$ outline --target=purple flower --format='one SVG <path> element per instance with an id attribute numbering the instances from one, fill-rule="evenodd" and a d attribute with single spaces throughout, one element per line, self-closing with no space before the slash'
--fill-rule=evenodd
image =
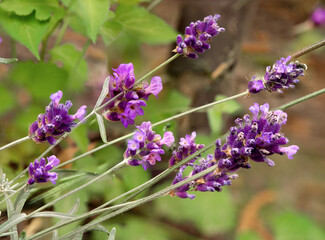
<path id="1" fill-rule="evenodd" d="M 55 180 L 57 180 L 58 176 L 58 174 L 54 172 L 49 172 L 53 167 L 58 165 L 60 161 L 57 157 L 53 155 L 47 158 L 47 164 L 45 158 L 41 158 L 39 162 L 37 159 L 33 162 L 35 163 L 30 163 L 29 170 L 29 177 L 28 184 L 31 185 L 35 183 L 42 183 L 50 181 L 54 184 L 56 184 Z"/>
<path id="2" fill-rule="evenodd" d="M 325 9 L 320 7 L 319 7 L 315 9 L 312 14 L 310 18 L 311 18 L 311 20 L 316 26 L 323 25 L 325 22 Z"/>
<path id="3" fill-rule="evenodd" d="M 264 80 L 254 80 L 256 79 L 255 75 L 252 79 L 248 84 L 248 88 L 250 93 L 256 93 L 262 91 L 262 90 L 275 91 L 282 93 L 282 89 L 294 88 L 299 81 L 298 79 L 300 76 L 304 76 L 304 71 L 307 70 L 307 66 L 298 62 L 298 61 L 288 63 L 292 56 L 288 56 L 287 58 L 282 58 L 276 62 L 273 66 L 269 66 L 266 68 L 266 72 L 264 76 Z"/>
<path id="4" fill-rule="evenodd" d="M 74 127 L 76 124 L 75 120 L 82 120 L 86 113 L 86 106 L 81 106 L 75 115 L 69 115 L 69 110 L 72 105 L 71 101 L 66 101 L 66 104 L 59 103 L 63 95 L 62 90 L 50 95 L 51 102 L 46 108 L 44 114 L 40 114 L 35 122 L 30 126 L 29 131 L 29 136 L 36 142 L 42 142 L 47 141 L 51 144 L 54 144 L 57 136 L 61 135 L 65 132 L 70 132 L 72 127 Z"/>
<path id="5" fill-rule="evenodd" d="M 172 156 L 169 161 L 169 167 L 170 167 L 181 161 L 189 156 L 193 154 L 197 151 L 204 147 L 204 145 L 200 144 L 196 144 L 195 141 L 196 136 L 196 132 L 193 131 L 191 135 L 186 135 L 185 138 L 181 138 L 179 144 L 179 146 L 177 150 L 173 151 Z M 198 157 L 196 157 L 189 161 L 187 164 L 191 165 Z"/>
<path id="6" fill-rule="evenodd" d="M 274 162 L 268 157 L 274 154 L 285 155 L 291 160 L 300 148 L 295 145 L 285 147 L 283 146 L 289 142 L 280 131 L 282 126 L 287 122 L 287 114 L 281 110 L 269 111 L 269 104 L 260 105 L 256 103 L 249 108 L 253 114 L 252 119 L 248 114 L 241 118 L 236 119 L 237 127 L 231 127 L 230 132 L 224 145 L 222 145 L 219 138 L 215 143 L 216 147 L 213 155 L 208 155 L 206 159 L 200 159 L 198 164 L 194 164 L 194 160 L 191 164 L 186 164 L 180 167 L 179 171 L 174 180 L 173 184 L 192 176 L 210 167 L 215 166 L 216 170 L 183 186 L 173 190 L 170 195 L 176 195 L 182 198 L 190 197 L 186 191 L 221 191 L 223 186 L 231 184 L 231 180 L 236 178 L 237 174 L 230 175 L 231 172 L 235 172 L 240 168 L 250 168 L 249 159 L 258 162 L 264 162 L 270 166 L 275 166 Z M 188 135 L 180 141 L 181 147 L 188 146 L 193 139 Z M 183 173 L 186 168 L 193 168 L 188 177 L 183 177 Z M 179 153 L 175 155 L 181 156 Z"/>
<path id="7" fill-rule="evenodd" d="M 138 129 L 133 136 L 133 139 L 128 140 L 128 145 L 127 149 L 124 154 L 124 158 L 128 160 L 128 165 L 135 166 L 142 165 L 145 170 L 150 166 L 155 165 L 156 161 L 161 161 L 161 155 L 165 154 L 165 152 L 162 148 L 163 145 L 170 146 L 174 142 L 174 138 L 172 132 L 165 132 L 163 138 L 158 134 L 156 134 L 152 129 L 151 122 L 144 122 L 139 126 L 137 126 Z"/>
<path id="8" fill-rule="evenodd" d="M 185 28 L 185 36 L 184 38 L 180 35 L 177 36 L 177 46 L 174 51 L 190 58 L 196 58 L 198 57 L 197 53 L 202 53 L 206 50 L 211 48 L 210 44 L 207 43 L 211 41 L 213 36 L 217 35 L 221 32 L 225 31 L 225 29 L 218 26 L 217 22 L 221 15 L 215 14 L 214 16 L 210 15 L 210 16 L 205 17 L 203 21 L 198 20 L 194 24 L 193 22 Z"/>
<path id="9" fill-rule="evenodd" d="M 133 64 L 129 63 L 130 64 L 121 64 L 117 69 L 113 69 L 114 71 L 113 76 L 110 76 L 109 87 L 107 98 L 109 100 L 122 93 L 120 97 L 108 104 L 106 108 L 105 119 L 112 121 L 121 121 L 124 126 L 127 127 L 130 125 L 134 124 L 134 120 L 136 116 L 145 114 L 142 107 L 146 106 L 146 102 L 140 99 L 148 100 L 149 96 L 152 94 L 157 97 L 158 93 L 162 90 L 162 85 L 161 78 L 157 76 L 153 77 L 150 84 L 144 82 L 144 83 L 134 86 L 135 80 Z"/>

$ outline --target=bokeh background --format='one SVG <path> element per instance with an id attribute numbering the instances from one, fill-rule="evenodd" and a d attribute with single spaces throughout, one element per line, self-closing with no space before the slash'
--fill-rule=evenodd
<path id="1" fill-rule="evenodd" d="M 325 96 L 321 95 L 288 109 L 288 121 L 282 130 L 292 143 L 301 148 L 292 161 L 282 157 L 272 157 L 276 164 L 273 168 L 263 164 L 252 163 L 252 169 L 239 171 L 239 178 L 220 193 L 198 193 L 194 200 L 166 197 L 130 211 L 103 224 L 109 229 L 117 227 L 117 239 L 267 239 L 325 239 L 325 185 L 324 181 L 325 155 L 323 151 L 325 144 Z M 151 98 L 143 116 L 137 120 L 155 122 L 177 113 L 212 101 L 218 97 L 229 96 L 245 91 L 248 82 L 253 75 L 263 76 L 267 65 L 272 65 L 276 60 L 294 53 L 306 46 L 325 39 L 325 26 L 314 26 L 310 20 L 310 15 L 317 6 L 325 6 L 325 2 L 313 0 L 274 0 L 270 1 L 256 0 L 162 0 L 151 12 L 162 18 L 177 31 L 182 32 L 189 23 L 210 14 L 221 13 L 220 26 L 226 27 L 226 32 L 216 37 L 213 41 L 211 50 L 199 56 L 197 60 L 179 58 L 158 72 L 164 82 L 164 90 L 157 99 Z M 175 44 L 171 38 L 166 38 L 163 44 L 148 44 L 137 36 L 123 35 L 108 45 L 104 38 L 98 38 L 94 45 L 73 25 L 68 25 L 60 44 L 68 43 L 80 52 L 79 56 L 69 47 L 55 48 L 60 31 L 54 31 L 50 37 L 43 61 L 39 62 L 28 49 L 10 38 L 4 31 L 0 32 L 3 40 L 0 46 L 1 57 L 18 57 L 18 63 L 0 66 L 0 141 L 1 145 L 27 135 L 29 126 L 48 103 L 50 94 L 60 89 L 65 93 L 63 99 L 73 101 L 75 110 L 81 105 L 93 106 L 100 92 L 103 81 L 120 63 L 133 63 L 138 78 L 170 57 Z M 245 97 L 205 112 L 192 114 L 155 129 L 158 133 L 168 126 L 178 138 L 195 131 L 199 134 L 197 142 L 210 143 L 226 132 L 237 117 L 249 112 L 248 107 L 255 102 L 261 104 L 268 102 L 272 108 L 276 107 L 324 87 L 325 61 L 325 50 L 322 48 L 300 58 L 299 61 L 308 64 L 308 71 L 296 88 L 288 90 L 281 94 L 267 92 Z M 76 198 L 80 198 L 79 212 L 91 209 L 153 177 L 167 167 L 166 160 L 145 173 L 142 168 L 125 168 L 114 175 L 56 204 L 51 210 L 66 212 L 74 205 Z M 63 161 L 68 160 L 102 143 L 96 124 L 85 124 L 52 151 Z M 0 153 L 1 170 L 11 179 L 49 146 L 26 142 Z M 99 173 L 121 160 L 126 142 L 121 142 L 64 167 L 64 168 L 95 173 Z M 63 187 L 61 192 L 55 192 L 46 186 L 40 189 L 26 204 L 27 213 L 67 190 Z M 34 219 L 18 226 L 30 234 L 52 224 L 52 220 Z M 126 129 L 119 123 L 106 123 L 108 138 L 112 140 L 133 130 L 132 126 Z M 172 176 L 143 194 L 147 195 L 171 184 Z M 103 233 L 96 232 L 86 234 L 85 239 L 106 239 Z M 72 226 L 60 230 L 62 234 L 76 227 Z M 150 3 L 145 2 L 141 5 L 145 7 Z M 45 196 L 45 201 L 36 195 Z M 6 220 L 3 213 L 0 221 Z"/>

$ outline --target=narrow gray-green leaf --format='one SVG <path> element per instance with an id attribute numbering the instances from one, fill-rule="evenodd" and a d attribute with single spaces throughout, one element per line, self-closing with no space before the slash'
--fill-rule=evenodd
<path id="1" fill-rule="evenodd" d="M 15 62 L 19 61 L 18 60 L 17 58 L 1 58 L 0 56 L 0 63 L 7 64 Z"/>
<path id="2" fill-rule="evenodd" d="M 100 106 L 103 101 L 107 95 L 108 94 L 108 90 L 109 86 L 110 77 L 107 77 L 104 82 L 103 85 L 101 93 L 98 99 L 94 108 L 95 109 Z"/>
<path id="3" fill-rule="evenodd" d="M 115 226 L 114 228 L 111 229 L 110 234 L 108 240 L 115 240 L 116 230 Z"/>
<path id="4" fill-rule="evenodd" d="M 103 117 L 97 113 L 96 112 L 96 116 L 99 127 L 100 134 L 103 142 L 106 143 L 107 143 L 107 138 L 106 131 L 104 123 Z"/>
<path id="5" fill-rule="evenodd" d="M 23 188 L 19 193 L 15 201 L 14 207 L 17 213 L 20 213 L 21 212 L 26 201 L 30 193 L 30 191 L 28 187 L 28 185 L 25 185 L 27 186 Z"/>
<path id="6" fill-rule="evenodd" d="M 36 213 L 33 215 L 33 219 L 35 217 L 45 217 L 58 218 L 62 219 L 67 220 L 71 219 L 75 217 L 74 215 L 66 214 L 58 212 L 48 211 L 44 211 L 42 212 Z"/>
<path id="7" fill-rule="evenodd" d="M 0 226 L 0 234 L 4 233 L 5 232 L 11 228 L 14 227 L 19 223 L 25 219 L 26 215 L 25 213 L 21 213 L 19 214 L 15 214 L 10 218 L 12 219 L 8 220 Z"/>
<path id="8" fill-rule="evenodd" d="M 58 230 L 55 230 L 53 231 L 52 240 L 57 240 L 59 238 L 58 234 Z"/>

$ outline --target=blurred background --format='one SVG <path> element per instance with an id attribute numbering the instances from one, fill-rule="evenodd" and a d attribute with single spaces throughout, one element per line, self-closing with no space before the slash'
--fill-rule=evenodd
<path id="1" fill-rule="evenodd" d="M 135 75 L 139 78 L 171 56 L 177 32 L 182 33 L 189 23 L 216 13 L 221 15 L 219 25 L 226 28 L 225 32 L 214 38 L 211 49 L 194 60 L 180 57 L 157 73 L 163 79 L 164 89 L 157 100 L 152 96 L 145 109 L 145 115 L 137 119 L 137 124 L 146 121 L 156 122 L 172 115 L 226 96 L 230 96 L 246 90 L 247 84 L 253 75 L 264 76 L 265 68 L 277 60 L 292 54 L 307 46 L 325 38 L 325 25 L 315 25 L 310 17 L 316 7 L 325 7 L 325 1 L 281 0 L 264 1 L 260 0 L 162 0 L 155 6 L 148 1 L 117 1 L 132 7 L 135 3 L 143 7 L 154 7 L 149 11 L 158 16 L 174 29 L 159 33 L 156 38 L 135 33 L 126 28 L 122 31 L 105 33 L 104 29 L 94 44 L 72 12 L 67 21 L 48 34 L 48 41 L 41 44 L 39 61 L 31 51 L 10 36 L 2 9 L 0 55 L 7 58 L 18 57 L 18 63 L 0 65 L 0 146 L 27 135 L 29 126 L 49 102 L 49 95 L 61 89 L 64 93 L 63 100 L 73 100 L 73 111 L 85 104 L 91 109 L 100 93 L 103 81 L 119 64 L 132 62 L 135 67 Z M 325 154 L 322 150 L 325 145 L 325 96 L 321 95 L 288 109 L 288 121 L 282 130 L 291 143 L 301 148 L 291 161 L 283 157 L 272 157 L 276 165 L 272 168 L 265 164 L 252 163 L 252 169 L 240 169 L 239 178 L 219 193 L 198 193 L 194 200 L 166 197 L 130 211 L 103 224 L 108 229 L 117 227 L 117 239 L 209 239 L 213 240 L 234 239 L 281 239 L 325 239 L 325 185 L 324 180 Z M 309 67 L 297 88 L 286 90 L 283 94 L 264 92 L 226 103 L 208 111 L 190 115 L 156 128 L 155 131 L 160 133 L 167 128 L 175 133 L 177 139 L 196 130 L 198 143 L 210 143 L 228 131 L 235 119 L 249 112 L 248 107 L 255 102 L 262 104 L 269 102 L 271 109 L 325 87 L 325 50 L 322 48 L 298 59 Z M 130 167 L 123 169 L 114 175 L 57 203 L 52 210 L 66 212 L 73 207 L 76 197 L 80 199 L 79 213 L 89 210 L 142 183 L 165 169 L 169 159 L 165 160 L 146 172 L 140 167 Z M 97 125 L 88 123 L 78 128 L 63 142 L 52 151 L 62 162 L 102 144 Z M 120 142 L 65 166 L 65 170 L 76 170 L 89 173 L 82 181 L 92 178 L 91 173 L 100 173 L 121 160 L 127 142 Z M 48 144 L 37 144 L 30 141 L 0 152 L 0 167 L 10 180 L 47 148 Z M 26 204 L 26 212 L 31 211 L 80 183 L 61 181 L 57 183 L 66 186 L 55 192 L 51 186 L 41 187 Z M 134 130 L 133 125 L 125 129 L 120 122 L 106 122 L 107 135 L 110 141 Z M 34 219 L 18 226 L 29 234 L 35 233 L 46 226 L 53 224 L 52 220 Z M 142 194 L 147 195 L 171 184 L 173 176 Z M 99 232 L 86 234 L 85 239 L 104 239 L 105 235 Z M 61 233 L 67 232 L 86 220 L 61 229 Z M 117 3 L 110 6 L 115 11 Z M 0 222 L 5 220 L 5 216 L 1 215 Z M 3 204 L 0 211 L 6 211 Z"/>

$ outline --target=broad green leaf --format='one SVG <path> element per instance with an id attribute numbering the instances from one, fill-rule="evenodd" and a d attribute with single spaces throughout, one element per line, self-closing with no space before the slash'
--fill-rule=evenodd
<path id="1" fill-rule="evenodd" d="M 128 33 L 132 34 L 143 42 L 151 44 L 157 44 L 168 43 L 176 39 L 177 33 L 167 24 L 161 19 L 154 15 L 147 12 L 144 8 L 138 7 L 133 7 L 120 5 L 116 11 L 116 16 L 114 20 L 120 23 Z"/>
<path id="2" fill-rule="evenodd" d="M 160 198 L 156 200 L 155 211 L 164 216 L 172 219 L 178 222 L 190 221 L 196 225 L 198 229 L 207 234 L 214 234 L 228 231 L 234 227 L 236 216 L 236 208 L 231 199 L 230 193 L 224 189 L 222 192 L 193 192 L 196 196 L 194 200 L 188 199 L 183 199 L 176 197 Z"/>
<path id="3" fill-rule="evenodd" d="M 0 56 L 0 63 L 7 64 L 15 62 L 19 61 L 18 60 L 17 58 L 1 58 Z"/>
<path id="4" fill-rule="evenodd" d="M 220 134 L 222 130 L 223 126 L 223 122 L 222 115 L 225 113 L 231 114 L 239 110 L 240 109 L 240 105 L 234 100 L 230 100 L 217 105 L 207 110 L 208 119 L 209 121 L 209 125 L 214 136 Z M 227 96 L 219 95 L 215 97 L 215 101 L 218 101 L 223 99 Z"/>
<path id="5" fill-rule="evenodd" d="M 67 85 L 69 89 L 77 91 L 84 88 L 84 84 L 88 77 L 87 74 L 87 64 L 83 56 L 82 52 L 77 51 L 74 45 L 70 44 L 65 44 L 51 49 L 50 53 L 52 57 L 52 62 L 57 62 L 63 64 L 63 68 L 69 73 L 69 76 Z"/>
<path id="6" fill-rule="evenodd" d="M 4 0 L 1 4 L 1 8 L 2 8 L 7 11 L 11 11 L 20 16 L 26 16 L 30 14 L 34 11 L 35 11 L 35 18 L 38 20 L 46 20 L 51 17 L 51 15 L 55 13 L 57 8 L 59 8 L 59 4 L 58 0 Z"/>
<path id="7" fill-rule="evenodd" d="M 16 65 L 10 72 L 10 79 L 28 90 L 32 97 L 38 100 L 50 99 L 49 98 L 51 94 L 65 88 L 67 79 L 67 72 L 63 69 L 58 67 L 52 63 L 46 63 L 42 62 L 38 63 L 33 62 L 21 62 Z"/>
<path id="8" fill-rule="evenodd" d="M 274 238 L 278 240 L 283 240 L 292 239 L 296 240 L 315 239 L 325 239 L 325 231 L 317 224 L 307 217 L 296 212 L 290 211 L 286 211 L 279 215 L 274 218 L 273 225 Z"/>
<path id="9" fill-rule="evenodd" d="M 118 0 L 119 5 L 120 4 L 127 5 L 136 5 L 142 2 L 149 2 L 152 0 Z"/>
<path id="10" fill-rule="evenodd" d="M 113 20 L 109 20 L 105 22 L 100 29 L 100 33 L 102 37 L 105 44 L 108 45 L 117 39 L 120 35 L 123 30 L 123 26 L 119 23 Z"/>
<path id="11" fill-rule="evenodd" d="M 0 10 L 0 23 L 5 31 L 14 39 L 22 44 L 28 48 L 34 55 L 38 60 L 40 59 L 39 54 L 39 45 L 42 39 L 46 32 L 48 25 L 48 21 L 38 21 L 35 17 L 35 13 L 27 16 L 20 16 Z"/>
<path id="12" fill-rule="evenodd" d="M 16 100 L 12 93 L 5 88 L 6 87 L 0 86 L 0 102 L 4 103 L 2 104 L 0 104 L 0 115 L 6 112 L 15 106 L 16 102 Z"/>
<path id="13" fill-rule="evenodd" d="M 67 6 L 71 4 L 71 11 L 75 12 L 81 19 L 84 25 L 85 25 L 86 31 L 87 36 L 95 43 L 96 41 L 97 35 L 101 26 L 107 19 L 108 14 L 109 10 L 109 1 L 107 0 L 77 0 L 71 3 L 72 0 L 63 0 L 62 2 Z"/>

